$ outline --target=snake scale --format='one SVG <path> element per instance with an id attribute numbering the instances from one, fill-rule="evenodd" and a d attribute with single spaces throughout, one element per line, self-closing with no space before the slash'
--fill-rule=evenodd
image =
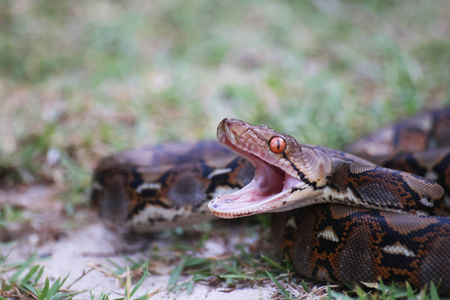
<path id="1" fill-rule="evenodd" d="M 434 282 L 440 294 L 450 295 L 450 218 L 443 215 L 449 211 L 450 179 L 450 107 L 427 112 L 385 128 L 351 145 L 343 152 L 318 146 L 300 144 L 291 136 L 264 126 L 254 126 L 236 119 L 224 119 L 217 128 L 218 142 L 174 143 L 123 152 L 103 158 L 94 171 L 91 202 L 99 211 L 100 216 L 109 222 L 139 232 L 159 231 L 165 228 L 185 225 L 215 218 L 234 218 L 272 211 L 277 230 L 274 235 L 279 241 L 284 257 L 291 261 L 298 273 L 309 278 L 331 282 L 375 282 L 381 279 L 385 282 L 407 282 L 420 288 Z"/>

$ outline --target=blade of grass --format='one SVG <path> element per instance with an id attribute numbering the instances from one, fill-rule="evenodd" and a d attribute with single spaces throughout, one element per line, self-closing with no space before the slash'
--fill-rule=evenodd
<path id="1" fill-rule="evenodd" d="M 261 255 L 261 257 L 263 260 L 263 261 L 267 262 L 270 266 L 280 270 L 281 271 L 286 271 L 286 268 L 285 268 L 270 258 L 264 255 Z"/>
<path id="2" fill-rule="evenodd" d="M 409 299 L 413 299 L 414 297 L 414 292 L 411 286 L 408 282 L 406 282 L 407 298 Z"/>
<path id="3" fill-rule="evenodd" d="M 327 283 L 327 289 L 326 289 L 327 291 L 328 299 L 331 300 L 333 299 L 333 296 L 330 285 Z"/>
<path id="4" fill-rule="evenodd" d="M 34 283 L 35 286 L 36 284 L 37 286 L 38 282 L 42 276 L 44 271 L 44 266 L 41 266 L 37 275 L 35 278 Z"/>
<path id="5" fill-rule="evenodd" d="M 28 268 L 29 268 L 34 261 L 35 261 L 36 256 L 37 255 L 33 254 L 25 261 L 18 264 L 19 266 L 18 270 L 11 276 L 10 281 L 14 283 L 15 283 L 18 281 L 18 277 Z"/>
<path id="6" fill-rule="evenodd" d="M 131 298 L 137 291 L 143 283 L 148 274 L 148 267 L 147 267 L 144 272 L 141 278 L 137 284 L 135 286 L 131 292 L 130 294 Z"/>
<path id="7" fill-rule="evenodd" d="M 284 288 L 281 284 L 271 273 L 266 270 L 267 271 L 265 271 L 267 275 L 275 284 L 280 290 L 284 297 L 290 299 L 291 297 L 290 293 Z"/>
<path id="8" fill-rule="evenodd" d="M 431 281 L 430 288 L 430 294 L 431 300 L 438 300 L 440 299 L 437 291 L 436 285 L 432 282 Z"/>
<path id="9" fill-rule="evenodd" d="M 181 273 L 183 269 L 183 264 L 180 263 L 175 267 L 170 276 L 168 284 L 169 290 L 169 291 L 174 288 L 175 288 L 178 281 Z"/>
<path id="10" fill-rule="evenodd" d="M 45 282 L 44 286 L 42 290 L 37 289 L 38 295 L 38 300 L 47 300 L 47 297 L 49 289 L 49 278 L 47 277 L 45 281 Z"/>
<path id="11" fill-rule="evenodd" d="M 302 278 L 301 283 L 301 284 L 304 290 L 308 293 L 309 293 L 309 288 L 304 280 Z"/>
<path id="12" fill-rule="evenodd" d="M 47 300 L 53 297 L 59 290 L 62 285 L 61 283 L 60 285 L 60 278 L 58 278 L 51 286 L 48 292 Z"/>
<path id="13" fill-rule="evenodd" d="M 135 300 L 142 300 L 149 299 L 149 295 L 147 294 L 146 294 L 142 296 L 134 299 Z"/>
<path id="14" fill-rule="evenodd" d="M 20 285 L 24 285 L 23 284 L 28 282 L 38 270 L 41 267 L 38 265 L 34 266 L 29 270 L 29 271 L 22 279 L 20 282 Z"/>

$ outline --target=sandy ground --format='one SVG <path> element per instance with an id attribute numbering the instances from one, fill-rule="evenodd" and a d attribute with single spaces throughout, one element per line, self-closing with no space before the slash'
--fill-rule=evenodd
<path id="1" fill-rule="evenodd" d="M 48 276 L 50 280 L 67 276 L 68 278 L 64 286 L 72 291 L 90 291 L 98 297 L 102 293 L 111 293 L 111 299 L 123 295 L 124 289 L 116 278 L 109 276 L 108 268 L 115 269 L 109 259 L 122 266 L 128 265 L 122 253 L 135 260 L 145 259 L 142 249 L 156 247 L 160 249 L 170 248 L 171 240 L 166 238 L 152 238 L 143 237 L 132 239 L 125 239 L 123 235 L 110 231 L 98 220 L 93 212 L 88 211 L 81 213 L 82 217 L 74 219 L 72 225 L 65 220 L 63 203 L 54 200 L 58 192 L 54 187 L 36 186 L 18 191 L 10 192 L 0 192 L 0 199 L 3 204 L 13 205 L 22 209 L 27 220 L 15 228 L 14 224 L 1 234 L 3 240 L 11 239 L 16 241 L 1 248 L 2 254 L 6 254 L 12 249 L 8 258 L 7 262 L 23 261 L 35 252 L 41 259 L 38 263 L 45 266 L 44 277 Z M 158 270 L 154 271 L 150 268 L 150 273 L 136 295 L 148 293 L 155 299 L 267 299 L 275 297 L 276 289 L 271 283 L 264 287 L 256 286 L 235 289 L 229 292 L 223 282 L 217 287 L 212 287 L 205 284 L 196 284 L 193 293 L 189 295 L 186 290 L 173 293 L 166 291 L 170 273 L 174 266 L 165 266 L 160 264 Z M 223 247 L 219 241 L 208 240 L 205 245 L 205 251 L 201 254 L 207 256 L 223 254 Z M 74 299 L 90 299 L 89 292 L 83 292 Z M 189 277 L 181 277 L 184 282 Z"/>
<path id="2" fill-rule="evenodd" d="M 67 282 L 71 283 L 88 270 L 95 269 L 73 284 L 71 290 L 91 290 L 96 296 L 103 292 L 115 294 L 123 294 L 123 289 L 117 279 L 105 275 L 98 266 L 111 266 L 105 258 L 109 258 L 119 265 L 127 265 L 125 259 L 120 256 L 114 255 L 118 247 L 128 248 L 130 258 L 137 260 L 142 257 L 139 250 L 133 251 L 121 238 L 107 230 L 101 223 L 97 222 L 82 229 L 71 232 L 59 241 L 44 245 L 38 249 L 38 253 L 51 253 L 51 259 L 44 262 L 47 275 L 54 278 L 61 277 L 70 274 Z M 154 299 L 225 299 L 245 297 L 249 299 L 265 299 L 270 298 L 274 288 L 248 288 L 226 293 L 210 287 L 197 284 L 193 294 L 189 295 L 185 290 L 177 293 L 170 293 L 165 290 L 169 279 L 169 275 L 149 275 L 137 295 L 141 295 L 145 293 L 154 294 Z M 163 265 L 161 273 L 170 273 L 172 267 Z M 86 292 L 75 298 L 84 299 L 90 298 Z M 151 241 L 160 245 L 168 244 L 164 241 Z M 136 250 L 139 243 L 143 246 L 142 241 L 133 245 Z M 208 245 L 213 249 L 219 245 Z M 183 281 L 188 280 L 184 276 Z"/>

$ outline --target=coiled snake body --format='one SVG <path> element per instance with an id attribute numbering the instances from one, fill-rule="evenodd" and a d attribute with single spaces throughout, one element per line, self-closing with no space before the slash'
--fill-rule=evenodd
<path id="1" fill-rule="evenodd" d="M 207 208 L 207 204 L 214 215 L 224 218 L 233 218 L 268 212 L 276 212 L 274 220 L 283 233 L 280 243 L 285 257 L 291 260 L 298 274 L 324 281 L 353 282 L 374 282 L 381 279 L 385 282 L 408 282 L 417 287 L 422 287 L 433 282 L 439 285 L 439 293 L 450 295 L 450 218 L 440 215 L 450 207 L 444 203 L 450 192 L 450 108 L 445 108 L 417 116 L 361 140 L 346 150 L 359 156 L 322 147 L 299 144 L 293 137 L 264 126 L 253 126 L 239 120 L 225 119 L 218 125 L 218 139 L 226 148 L 215 142 L 202 142 L 191 144 L 167 144 L 162 146 L 124 152 L 101 160 L 94 174 L 92 202 L 98 208 L 102 217 L 137 231 L 153 231 L 214 218 Z M 415 173 L 433 180 L 429 180 L 400 170 Z M 378 166 L 373 163 L 399 169 L 395 170 Z"/>

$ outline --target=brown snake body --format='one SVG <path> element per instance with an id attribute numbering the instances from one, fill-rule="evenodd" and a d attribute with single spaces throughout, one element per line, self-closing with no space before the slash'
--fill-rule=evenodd
<path id="1" fill-rule="evenodd" d="M 364 139 L 346 149 L 366 159 L 343 152 L 322 147 L 299 144 L 293 137 L 264 126 L 253 126 L 238 120 L 226 119 L 218 126 L 218 140 L 247 159 L 243 158 L 214 142 L 204 142 L 192 144 L 174 144 L 126 152 L 103 159 L 95 171 L 92 201 L 103 217 L 138 231 L 152 231 L 213 218 L 206 208 L 208 201 L 210 210 L 219 217 L 232 218 L 267 212 L 277 212 L 275 220 L 283 229 L 281 245 L 285 258 L 291 260 L 297 272 L 302 275 L 324 281 L 353 282 L 375 282 L 381 279 L 385 282 L 408 282 L 417 287 L 423 287 L 433 282 L 438 285 L 440 294 L 450 294 L 450 218 L 439 215 L 446 210 L 444 188 L 448 196 L 450 184 L 450 109 L 446 108 L 416 117 L 380 131 L 377 136 Z M 377 166 L 368 161 L 416 173 L 438 182 L 440 185 L 416 175 Z M 438 149 L 427 152 L 432 145 Z"/>

